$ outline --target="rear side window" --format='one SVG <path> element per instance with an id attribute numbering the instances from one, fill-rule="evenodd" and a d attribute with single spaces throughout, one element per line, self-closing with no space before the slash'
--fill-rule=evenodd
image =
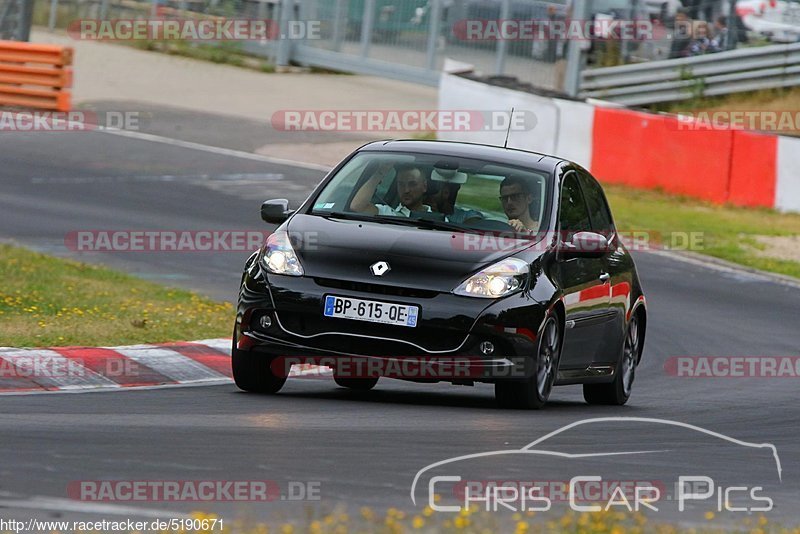
<path id="1" fill-rule="evenodd" d="M 569 242 L 574 234 L 579 232 L 591 230 L 591 226 L 589 216 L 583 194 L 577 176 L 574 172 L 569 172 L 565 178 L 562 186 L 560 210 L 560 226 L 563 240 Z"/>
<path id="2" fill-rule="evenodd" d="M 590 215 L 592 230 L 606 236 L 610 236 L 614 231 L 613 220 L 605 196 L 601 187 L 594 178 L 584 173 L 580 173 L 580 181 Z"/>

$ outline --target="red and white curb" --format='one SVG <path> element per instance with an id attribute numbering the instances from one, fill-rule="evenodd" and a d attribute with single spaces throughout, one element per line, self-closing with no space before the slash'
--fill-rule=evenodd
<path id="1" fill-rule="evenodd" d="M 147 344 L 113 347 L 56 347 L 40 349 L 23 349 L 0 346 L 0 394 L 30 393 L 55 391 L 116 390 L 130 388 L 228 383 L 232 380 L 230 356 L 231 340 L 225 338 L 158 344 Z M 320 373 L 311 366 L 294 366 L 289 376 L 296 376 L 308 373 Z"/>

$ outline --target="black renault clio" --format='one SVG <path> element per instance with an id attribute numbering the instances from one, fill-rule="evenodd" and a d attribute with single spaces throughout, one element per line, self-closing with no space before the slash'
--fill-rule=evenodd
<path id="1" fill-rule="evenodd" d="M 381 376 L 425 382 L 447 381 L 456 384 L 493 383 L 501 407 L 540 408 L 545 404 L 554 385 L 581 384 L 588 403 L 621 405 L 627 402 L 643 348 L 647 318 L 645 302 L 633 260 L 619 238 L 601 185 L 584 169 L 570 161 L 530 152 L 475 144 L 428 141 L 387 141 L 371 143 L 357 150 L 333 169 L 300 207 L 292 211 L 285 199 L 271 200 L 262 204 L 262 219 L 280 225 L 246 264 L 241 283 L 232 347 L 233 376 L 239 389 L 274 394 L 284 385 L 292 366 L 301 362 L 328 367 L 338 385 L 363 391 L 373 388 Z"/>

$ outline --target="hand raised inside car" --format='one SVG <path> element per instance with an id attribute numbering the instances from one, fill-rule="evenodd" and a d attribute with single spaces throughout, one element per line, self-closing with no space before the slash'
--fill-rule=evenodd
<path id="1" fill-rule="evenodd" d="M 377 169 L 372 176 L 372 178 L 377 178 L 383 180 L 389 173 L 393 167 L 393 164 L 389 162 L 384 162 L 379 165 Z"/>

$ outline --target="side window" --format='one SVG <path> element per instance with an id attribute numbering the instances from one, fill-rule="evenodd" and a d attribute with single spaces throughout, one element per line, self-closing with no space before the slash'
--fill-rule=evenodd
<path id="1" fill-rule="evenodd" d="M 583 194 L 580 187 L 577 176 L 573 171 L 567 174 L 562 185 L 559 222 L 563 241 L 570 241 L 573 235 L 578 232 L 591 230 L 590 220 Z"/>
<path id="2" fill-rule="evenodd" d="M 614 231 L 613 220 L 604 194 L 601 187 L 594 178 L 584 173 L 580 173 L 580 181 L 589 211 L 592 225 L 592 230 L 607 237 L 611 236 Z"/>

